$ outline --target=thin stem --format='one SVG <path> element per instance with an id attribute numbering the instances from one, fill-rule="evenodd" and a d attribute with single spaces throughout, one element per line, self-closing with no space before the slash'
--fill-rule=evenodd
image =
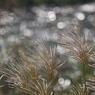
<path id="1" fill-rule="evenodd" d="M 85 89 L 84 95 L 85 94 L 86 95 L 87 92 L 86 81 L 85 69 L 85 64 L 83 64 L 83 78 Z"/>

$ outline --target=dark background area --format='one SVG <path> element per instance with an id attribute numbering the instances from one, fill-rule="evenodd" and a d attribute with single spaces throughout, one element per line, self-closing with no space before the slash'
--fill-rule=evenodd
<path id="1" fill-rule="evenodd" d="M 3 8 L 9 9 L 15 6 L 15 7 L 19 7 L 26 6 L 38 5 L 43 4 L 51 6 L 49 5 L 52 5 L 54 6 L 55 5 L 59 6 L 68 5 L 82 4 L 84 3 L 93 2 L 95 1 L 95 0 L 0 0 L 0 7 Z"/>

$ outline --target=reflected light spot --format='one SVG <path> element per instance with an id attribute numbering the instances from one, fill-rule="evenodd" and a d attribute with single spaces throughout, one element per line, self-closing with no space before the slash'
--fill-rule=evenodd
<path id="1" fill-rule="evenodd" d="M 50 40 L 51 37 L 50 36 L 49 32 L 47 31 L 43 32 L 42 31 L 42 35 L 40 32 L 40 35 L 38 35 L 40 38 L 44 40 L 45 39 L 47 39 L 47 41 Z"/>
<path id="2" fill-rule="evenodd" d="M 12 23 L 14 19 L 14 17 L 8 16 L 2 16 L 1 19 L 1 23 L 3 24 Z"/>
<path id="3" fill-rule="evenodd" d="M 48 17 L 50 20 L 51 21 L 55 21 L 56 19 L 56 15 L 54 11 L 50 11 L 49 13 L 48 11 Z"/>
<path id="4" fill-rule="evenodd" d="M 41 10 L 37 10 L 37 15 L 41 17 L 46 17 L 46 15 L 47 15 L 45 11 Z"/>
<path id="5" fill-rule="evenodd" d="M 89 22 L 90 20 L 90 22 L 94 21 L 94 16 L 93 15 L 89 15 L 87 18 Z"/>
<path id="6" fill-rule="evenodd" d="M 63 22 L 59 22 L 58 21 L 57 28 L 62 29 L 66 27 L 66 24 Z"/>
<path id="7" fill-rule="evenodd" d="M 30 36 L 34 35 L 33 34 L 33 32 L 31 30 L 27 29 L 26 28 L 23 32 L 24 35 L 29 37 Z"/>
<path id="8" fill-rule="evenodd" d="M 64 79 L 63 78 L 59 78 L 58 81 L 59 84 L 64 84 Z"/>
<path id="9" fill-rule="evenodd" d="M 60 11 L 60 8 L 58 7 L 56 7 L 52 10 L 55 11 L 57 13 L 61 12 Z"/>
<path id="10" fill-rule="evenodd" d="M 64 48 L 58 45 L 57 48 L 57 52 L 61 54 L 64 54 L 66 52 Z"/>
<path id="11" fill-rule="evenodd" d="M 64 86 L 69 86 L 71 83 L 72 82 L 68 79 L 66 79 L 64 83 Z"/>
<path id="12" fill-rule="evenodd" d="M 95 45 L 95 37 L 93 37 L 93 41 Z"/>
<path id="13" fill-rule="evenodd" d="M 9 36 L 7 40 L 10 42 L 18 42 L 18 38 L 16 36 L 12 35 L 10 36 Z"/>
<path id="14" fill-rule="evenodd" d="M 85 15 L 84 14 L 80 12 L 81 13 L 76 13 L 75 16 L 80 20 L 84 20 L 85 19 Z"/>
<path id="15" fill-rule="evenodd" d="M 0 35 L 5 35 L 7 31 L 5 30 L 7 29 L 3 28 L 1 29 L 0 30 Z"/>
<path id="16" fill-rule="evenodd" d="M 35 27 L 36 25 L 36 23 L 32 21 L 29 21 L 28 26 L 31 27 Z"/>
<path id="17" fill-rule="evenodd" d="M 95 5 L 93 4 L 86 4 L 79 7 L 79 8 L 81 11 L 90 12 L 88 13 L 93 12 L 95 11 Z"/>
<path id="18" fill-rule="evenodd" d="M 87 28 L 83 28 L 83 30 L 82 30 L 84 34 L 85 38 L 85 40 L 90 40 L 92 38 L 91 33 L 91 31 Z"/>
<path id="19" fill-rule="evenodd" d="M 73 58 L 69 57 L 68 60 L 73 63 L 78 63 L 76 62 L 78 61 Z"/>
<path id="20" fill-rule="evenodd" d="M 39 24 L 40 23 L 41 23 L 45 22 L 45 19 L 41 17 L 38 17 Z"/>
<path id="21" fill-rule="evenodd" d="M 58 39 L 58 35 L 59 34 L 55 33 L 52 35 L 52 40 L 54 40 L 54 41 Z"/>
<path id="22" fill-rule="evenodd" d="M 27 22 L 25 21 L 23 21 L 20 25 L 20 31 L 24 31 L 25 30 L 27 26 Z"/>
<path id="23" fill-rule="evenodd" d="M 4 41 L 1 37 L 0 39 L 0 45 L 2 46 L 4 43 Z"/>

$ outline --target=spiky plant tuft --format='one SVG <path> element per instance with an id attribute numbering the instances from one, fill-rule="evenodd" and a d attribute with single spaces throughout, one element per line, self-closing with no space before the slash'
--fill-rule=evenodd
<path id="1" fill-rule="evenodd" d="M 60 36 L 61 40 L 57 42 L 59 43 L 59 44 L 67 49 L 71 52 L 73 58 L 77 60 L 78 62 L 82 64 L 86 64 L 91 60 L 95 61 L 94 60 L 95 56 L 94 50 L 95 52 L 95 47 L 94 43 L 89 41 L 89 40 L 86 39 L 85 34 L 84 37 L 80 35 L 77 31 L 72 31 L 74 32 L 70 32 L 64 33 L 65 32 L 60 33 Z"/>
<path id="2" fill-rule="evenodd" d="M 5 67 L 3 69 L 3 74 L 8 78 L 7 81 L 10 85 L 19 89 L 22 93 L 26 95 L 26 94 L 35 95 L 54 95 L 55 90 L 57 81 L 58 73 L 58 69 L 65 63 L 61 61 L 60 57 L 57 56 L 57 53 L 56 46 L 50 46 L 49 44 L 45 44 L 45 45 L 38 41 L 36 42 L 38 43 L 34 46 L 35 50 L 32 50 L 28 48 L 27 47 L 28 51 L 27 53 L 22 52 L 24 51 L 19 50 L 19 58 L 14 59 L 11 63 L 5 64 Z"/>
<path id="3" fill-rule="evenodd" d="M 88 87 L 86 85 L 86 76 L 85 69 L 85 65 L 89 65 L 87 64 L 91 61 L 95 61 L 94 58 L 95 60 L 95 55 L 94 50 L 95 52 L 95 46 L 93 42 L 88 42 L 90 41 L 86 39 L 85 34 L 84 37 L 82 36 L 81 35 L 78 31 L 73 30 L 73 32 L 71 32 L 72 30 L 66 33 L 64 32 L 60 33 L 60 40 L 57 42 L 62 46 L 64 47 L 71 52 L 68 53 L 72 56 L 70 57 L 73 57 L 75 59 L 80 63 L 81 63 L 82 66 L 83 80 L 84 87 L 78 86 L 80 87 L 73 87 L 77 89 L 74 91 L 74 95 L 88 95 L 87 93 Z M 74 28 L 69 28 L 72 29 Z M 76 92 L 77 90 L 77 94 Z"/>
<path id="4" fill-rule="evenodd" d="M 73 85 L 72 91 L 71 89 L 69 95 L 89 95 L 89 91 L 90 93 L 89 87 L 86 91 L 85 93 L 85 86 L 83 84 L 75 83 L 75 85 Z"/>

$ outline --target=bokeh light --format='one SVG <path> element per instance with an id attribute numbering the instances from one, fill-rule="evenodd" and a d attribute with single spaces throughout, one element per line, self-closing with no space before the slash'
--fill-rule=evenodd
<path id="1" fill-rule="evenodd" d="M 74 15 L 80 20 L 84 20 L 85 19 L 85 15 L 83 13 L 79 12 Z"/>

